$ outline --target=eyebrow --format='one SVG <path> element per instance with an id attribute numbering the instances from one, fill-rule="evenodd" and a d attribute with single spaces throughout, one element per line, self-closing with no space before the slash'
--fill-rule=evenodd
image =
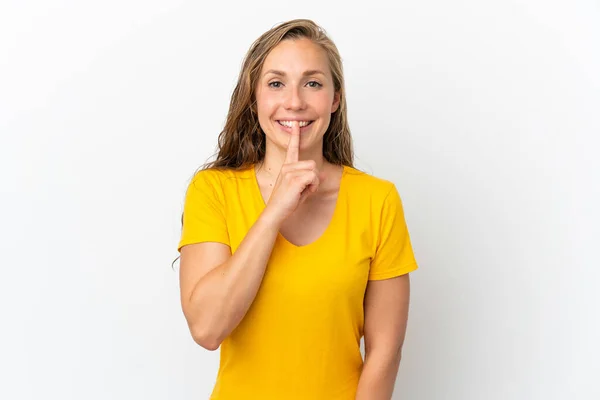
<path id="1" fill-rule="evenodd" d="M 319 70 L 308 70 L 303 73 L 303 76 L 307 76 L 319 74 L 324 75 L 326 75 L 323 71 Z M 264 75 L 266 75 L 270 73 L 273 74 L 280 76 L 286 76 L 285 72 L 271 69 L 265 72 Z"/>

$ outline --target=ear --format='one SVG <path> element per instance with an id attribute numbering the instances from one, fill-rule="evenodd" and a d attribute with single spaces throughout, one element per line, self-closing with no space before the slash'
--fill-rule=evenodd
<path id="1" fill-rule="evenodd" d="M 334 99 L 332 104 L 331 113 L 334 113 L 338 109 L 340 102 L 341 95 L 340 92 L 336 92 L 334 95 Z"/>

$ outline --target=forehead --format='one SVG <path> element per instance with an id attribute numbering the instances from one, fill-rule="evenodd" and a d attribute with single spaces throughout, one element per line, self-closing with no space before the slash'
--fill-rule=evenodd
<path id="1" fill-rule="evenodd" d="M 281 71 L 287 74 L 301 74 L 307 70 L 321 70 L 330 76 L 329 63 L 326 51 L 320 46 L 307 39 L 298 39 L 290 40 L 288 39 L 281 42 L 269 53 L 264 62 L 262 69 L 262 74 L 272 69 Z"/>

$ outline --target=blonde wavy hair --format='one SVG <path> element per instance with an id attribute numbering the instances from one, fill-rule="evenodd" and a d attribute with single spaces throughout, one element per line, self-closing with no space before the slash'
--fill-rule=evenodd
<path id="1" fill-rule="evenodd" d="M 278 25 L 261 35 L 251 46 L 244 59 L 237 83 L 231 97 L 229 109 L 225 125 L 218 138 L 218 147 L 216 159 L 203 165 L 200 169 L 244 169 L 264 160 L 266 138 L 260 126 L 257 114 L 255 92 L 265 58 L 281 41 L 306 38 L 323 48 L 327 54 L 336 92 L 340 94 L 340 103 L 338 109 L 332 114 L 329 126 L 324 136 L 323 151 L 324 159 L 333 164 L 354 167 L 354 158 L 352 142 L 347 116 L 347 112 L 342 61 L 337 48 L 324 29 L 311 20 L 305 19 L 295 19 Z"/>

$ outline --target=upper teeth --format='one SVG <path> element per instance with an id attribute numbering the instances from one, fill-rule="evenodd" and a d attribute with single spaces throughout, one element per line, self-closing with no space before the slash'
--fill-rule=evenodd
<path id="1" fill-rule="evenodd" d="M 290 127 L 292 127 L 292 121 L 279 121 L 281 124 Z M 309 124 L 311 122 L 309 121 L 299 121 L 299 126 L 302 127 L 303 127 Z"/>

